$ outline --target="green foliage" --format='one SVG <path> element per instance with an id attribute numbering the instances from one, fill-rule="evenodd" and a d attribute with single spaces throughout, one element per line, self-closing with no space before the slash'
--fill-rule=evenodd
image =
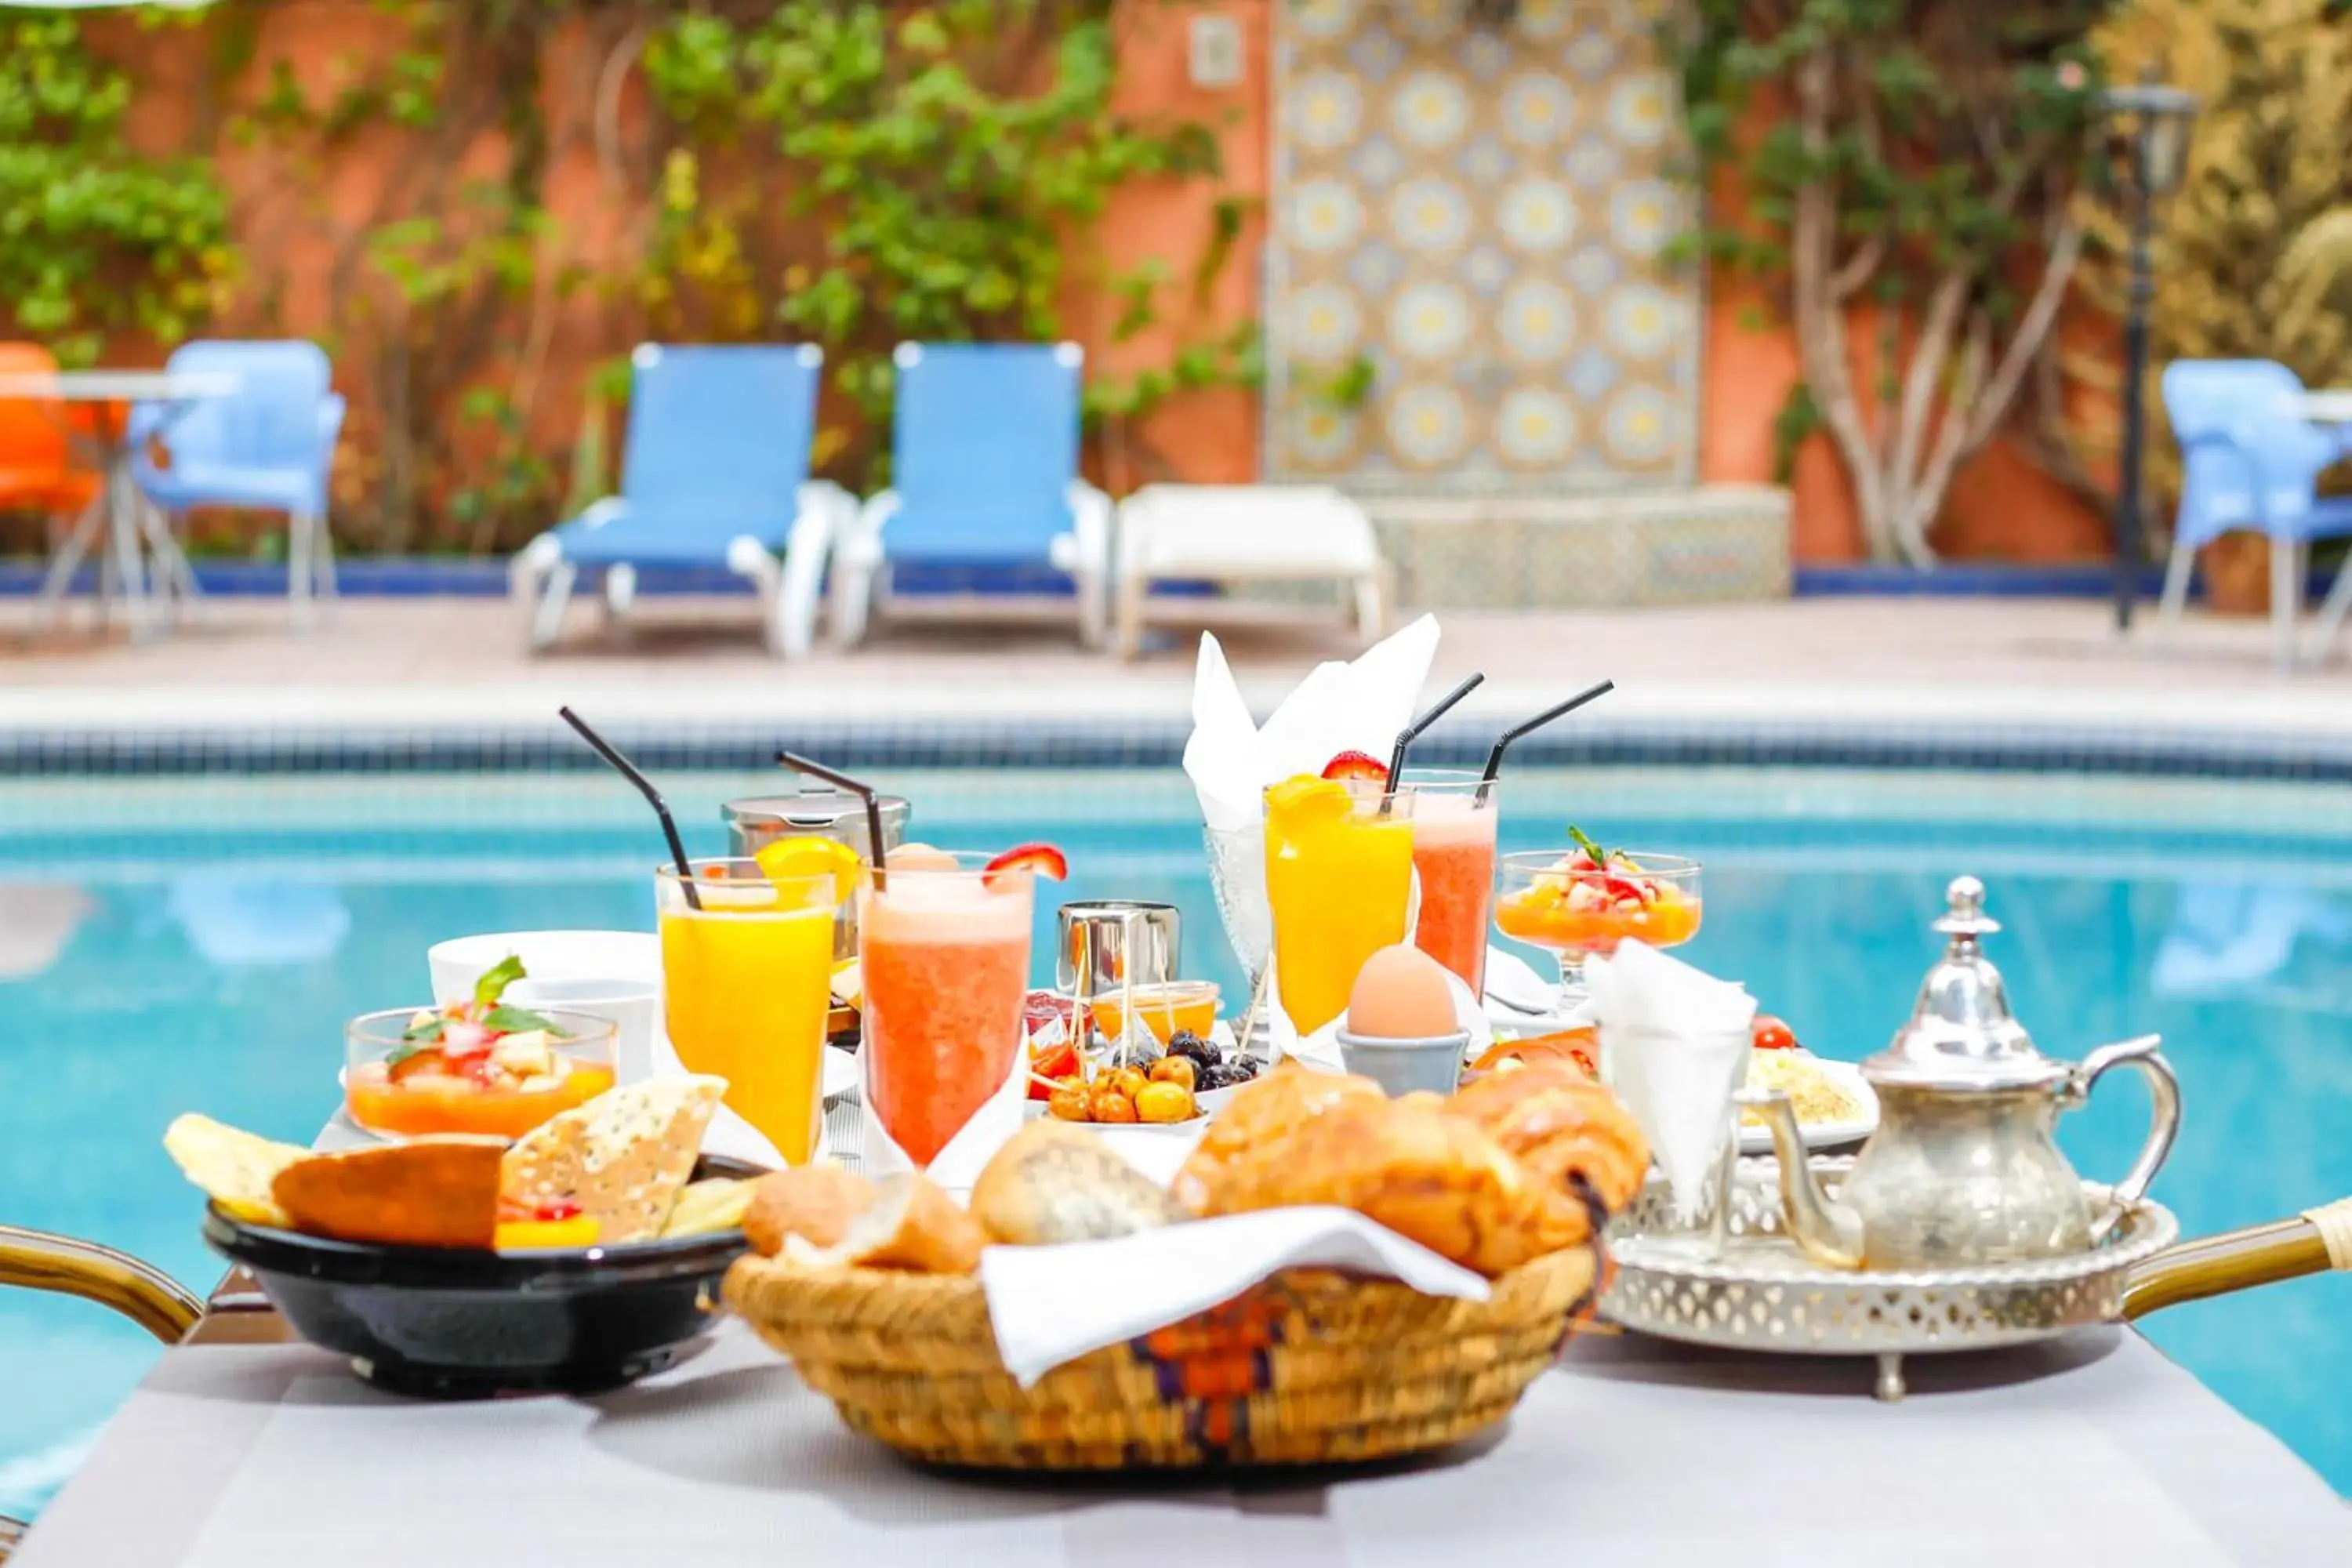
<path id="1" fill-rule="evenodd" d="M 0 331 L 42 339 L 68 364 L 94 360 L 108 332 L 132 328 L 168 341 L 184 336 L 205 315 L 218 279 L 228 269 L 226 202 L 207 161 L 146 157 L 131 149 L 122 132 L 133 83 L 87 49 L 80 21 L 71 16 L 13 13 L 0 22 Z"/>
<path id="2" fill-rule="evenodd" d="M 2071 207 L 2096 121 L 2097 61 L 2086 37 L 2114 0 L 2051 0 L 1988 5 L 1978 0 L 1796 0 L 1766 8 L 1746 0 L 1696 0 L 1664 29 L 1679 73 L 1696 179 L 1737 192 L 1685 246 L 1687 255 L 1748 274 L 1796 332 L 1803 383 L 1775 425 L 1779 461 L 1792 468 L 1796 447 L 1818 429 L 1826 433 L 1848 473 L 1873 552 L 1925 563 L 1935 558 L 1928 537 L 1957 468 L 2009 423 L 2055 323 L 2081 242 Z M 1849 322 L 1871 331 L 1864 353 L 1849 348 Z"/>
<path id="3" fill-rule="evenodd" d="M 649 305 L 680 309 L 682 282 L 696 289 L 702 321 L 745 336 L 780 328 L 826 346 L 833 384 L 866 427 L 844 470 L 851 479 L 878 478 L 884 456 L 871 440 L 891 396 L 890 350 L 898 341 L 1053 340 L 1065 336 L 1063 306 L 1074 282 L 1093 282 L 1117 310 L 1107 336 L 1126 342 L 1158 326 L 1166 268 L 1156 261 L 1120 276 L 1092 275 L 1072 259 L 1094 254 L 1093 231 L 1117 189 L 1139 181 L 1217 176 L 1217 144 L 1204 127 L 1131 125 L 1112 111 L 1116 61 L 1108 0 L 948 0 L 916 7 L 874 0 L 790 0 L 735 19 L 710 13 L 676 17 L 655 32 L 644 62 L 656 101 L 689 143 L 671 149 L 665 168 L 661 220 L 646 269 Z M 1255 331 L 1178 344 L 1169 363 L 1120 381 L 1089 378 L 1089 416 L 1132 419 L 1173 393 L 1256 376 Z M 790 193 L 765 224 L 742 206 L 713 209 L 705 195 L 701 148 L 730 142 L 772 150 L 776 163 L 759 180 Z M 1242 228 L 1242 207 L 1221 202 L 1189 292 L 1202 306 Z M 754 256 L 764 250 L 782 255 L 764 269 Z"/>

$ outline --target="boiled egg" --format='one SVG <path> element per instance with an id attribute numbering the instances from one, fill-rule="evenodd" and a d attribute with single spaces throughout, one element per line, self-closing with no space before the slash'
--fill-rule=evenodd
<path id="1" fill-rule="evenodd" d="M 1353 985 L 1346 1026 L 1355 1036 L 1381 1039 L 1425 1039 L 1454 1035 L 1460 1028 L 1445 969 L 1435 961 L 1408 942 L 1380 949 L 1365 963 Z"/>

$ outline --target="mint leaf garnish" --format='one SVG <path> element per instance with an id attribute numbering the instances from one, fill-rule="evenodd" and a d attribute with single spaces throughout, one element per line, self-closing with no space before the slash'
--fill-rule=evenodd
<path id="1" fill-rule="evenodd" d="M 543 1031 L 555 1037 L 571 1037 L 569 1034 L 542 1015 L 520 1007 L 501 1005 L 491 1008 L 479 1021 L 481 1026 L 493 1031 L 509 1034 L 536 1030 Z"/>
<path id="2" fill-rule="evenodd" d="M 1567 828 L 1570 838 L 1594 863 L 1597 868 L 1604 870 L 1608 868 L 1610 862 L 1607 855 L 1601 846 L 1573 824 Z"/>
<path id="3" fill-rule="evenodd" d="M 423 1023 L 413 1025 L 403 1032 L 403 1040 L 418 1049 L 439 1040 L 446 1030 L 447 1020 L 436 1016 Z"/>
<path id="4" fill-rule="evenodd" d="M 474 991 L 474 1001 L 485 1006 L 495 1005 L 505 990 L 513 981 L 525 977 L 526 973 L 523 963 L 518 954 L 509 953 L 506 958 L 478 979 Z"/>
<path id="5" fill-rule="evenodd" d="M 430 1042 L 418 1040 L 402 1044 L 392 1050 L 383 1060 L 387 1069 L 397 1067 L 412 1058 L 432 1048 Z"/>

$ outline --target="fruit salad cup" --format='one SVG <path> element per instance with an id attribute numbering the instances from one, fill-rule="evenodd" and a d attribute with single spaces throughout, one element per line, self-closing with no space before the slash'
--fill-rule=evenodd
<path id="1" fill-rule="evenodd" d="M 1273 917 L 1276 984 L 1283 1009 L 1301 1039 L 1341 1016 L 1358 973 L 1375 951 L 1405 941 L 1413 871 L 1413 796 L 1389 793 L 1375 780 L 1303 775 L 1267 787 L 1265 794 L 1266 886 Z"/>
<path id="2" fill-rule="evenodd" d="M 587 1101 L 614 1086 L 614 1026 L 607 1019 L 558 1010 L 533 1012 L 492 1001 L 442 1008 L 396 1009 L 362 1015 L 346 1025 L 345 1108 L 351 1121 L 366 1131 L 389 1140 L 446 1133 L 485 1134 L 517 1140 L 554 1116 Z"/>
<path id="3" fill-rule="evenodd" d="M 803 1165 L 814 1160 L 822 1120 L 822 1074 L 831 1000 L 835 915 L 856 880 L 856 853 L 831 840 L 800 839 L 768 845 L 755 859 L 719 858 L 692 862 L 692 881 L 670 867 L 656 869 L 665 1023 L 670 1044 L 687 1070 L 726 1079 L 725 1104 L 767 1139 L 788 1165 Z"/>
<path id="4" fill-rule="evenodd" d="M 1415 945 L 1462 979 L 1482 999 L 1489 926 L 1496 883 L 1500 784 L 1470 771 L 1407 769 L 1402 792 L 1412 797 L 1413 865 L 1419 879 L 1421 901 L 1413 939 Z"/>
<path id="5" fill-rule="evenodd" d="M 1499 861 L 1494 922 L 1502 934 L 1553 953 L 1561 973 L 1560 1010 L 1565 1011 L 1584 1000 L 1583 965 L 1591 955 L 1610 955 L 1629 937 L 1663 950 L 1681 945 L 1694 937 L 1701 924 L 1700 865 L 1687 858 L 1641 852 L 1601 852 L 1586 839 L 1577 848 L 1507 855 Z"/>

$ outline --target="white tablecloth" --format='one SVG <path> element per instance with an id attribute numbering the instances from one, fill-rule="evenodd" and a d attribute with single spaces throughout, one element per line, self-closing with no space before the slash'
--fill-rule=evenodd
<path id="1" fill-rule="evenodd" d="M 1117 1568 L 1143 1563 L 1286 1568 L 1526 1568 L 1544 1564 L 1802 1564 L 1811 1568 L 2352 1563 L 2352 1511 L 2313 1472 L 2134 1333 L 2095 1330 L 2053 1347 L 1913 1363 L 1913 1396 L 1893 1407 L 1871 1400 L 1867 1363 L 1741 1360 L 1628 1338 L 1587 1337 L 1536 1387 L 1499 1436 L 1429 1461 L 1368 1473 L 1062 1484 L 946 1477 L 917 1471 L 841 1426 L 832 1409 L 738 1326 L 685 1364 L 638 1386 L 594 1398 L 531 1397 L 467 1405 L 412 1404 L 366 1390 L 324 1353 L 296 1346 L 194 1346 L 169 1352 L 38 1524 L 14 1568 Z"/>

